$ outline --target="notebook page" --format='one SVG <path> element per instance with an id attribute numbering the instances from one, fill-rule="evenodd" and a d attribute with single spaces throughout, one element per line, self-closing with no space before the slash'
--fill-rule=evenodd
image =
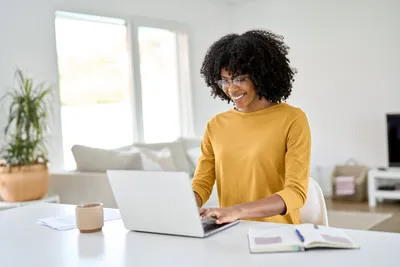
<path id="1" fill-rule="evenodd" d="M 341 247 L 358 248 L 359 246 L 352 240 L 350 238 L 343 230 L 336 228 L 322 226 L 318 226 L 318 230 L 317 231 L 321 237 L 323 243 L 335 245 L 335 247 Z"/>
<path id="2" fill-rule="evenodd" d="M 295 228 L 298 229 L 303 236 L 304 238 L 304 245 L 307 246 L 312 243 L 320 243 L 324 242 L 324 240 L 318 231 L 318 226 L 316 226 L 312 224 L 299 224 L 301 225 L 296 225 Z"/>
<path id="3" fill-rule="evenodd" d="M 309 224 L 304 224 L 296 227 L 303 234 L 305 241 L 305 246 L 310 247 L 321 247 L 326 246 L 347 248 L 348 247 L 358 247 L 358 245 L 353 242 L 347 235 L 343 230 L 335 228 L 320 226 Z"/>
<path id="4" fill-rule="evenodd" d="M 303 244 L 296 233 L 295 228 L 291 227 L 282 227 L 270 229 L 250 229 L 248 234 L 250 247 L 253 253 L 254 252 L 283 251 L 298 251 L 303 249 Z"/>

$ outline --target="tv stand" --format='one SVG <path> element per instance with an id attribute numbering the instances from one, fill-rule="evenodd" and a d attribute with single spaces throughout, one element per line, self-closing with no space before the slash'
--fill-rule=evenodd
<path id="1" fill-rule="evenodd" d="M 390 167 L 386 168 L 386 171 L 396 172 L 400 172 L 400 167 Z"/>
<path id="2" fill-rule="evenodd" d="M 381 170 L 381 168 L 377 168 L 379 169 L 374 169 L 369 171 L 368 176 L 368 199 L 370 207 L 375 207 L 377 200 L 388 199 L 400 199 L 400 189 L 390 190 L 379 190 L 380 185 L 391 184 L 400 184 L 400 168 L 386 168 L 385 170 Z"/>

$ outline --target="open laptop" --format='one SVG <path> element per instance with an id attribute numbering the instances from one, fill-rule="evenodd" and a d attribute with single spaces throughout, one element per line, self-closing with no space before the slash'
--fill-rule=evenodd
<path id="1" fill-rule="evenodd" d="M 193 191 L 191 185 L 191 180 L 187 173 L 181 172 L 148 171 L 126 170 L 108 170 L 107 173 L 110 184 L 124 224 L 128 230 L 144 232 L 165 234 L 196 237 L 206 237 L 226 229 L 238 223 L 240 221 L 224 224 L 216 224 L 214 219 L 209 219 L 201 220 Z"/>

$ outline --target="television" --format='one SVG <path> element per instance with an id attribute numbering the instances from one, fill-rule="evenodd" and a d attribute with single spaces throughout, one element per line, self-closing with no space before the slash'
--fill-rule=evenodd
<path id="1" fill-rule="evenodd" d="M 388 159 L 389 167 L 400 167 L 400 114 L 387 114 L 386 116 L 387 128 L 387 137 L 388 155 Z"/>

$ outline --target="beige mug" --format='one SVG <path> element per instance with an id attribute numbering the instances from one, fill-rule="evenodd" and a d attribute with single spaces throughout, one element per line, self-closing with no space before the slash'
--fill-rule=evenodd
<path id="1" fill-rule="evenodd" d="M 101 231 L 104 224 L 104 217 L 103 204 L 99 202 L 95 202 L 91 203 L 84 203 L 76 206 L 75 210 L 76 220 L 76 224 L 81 233 L 92 233 L 96 232 Z"/>

